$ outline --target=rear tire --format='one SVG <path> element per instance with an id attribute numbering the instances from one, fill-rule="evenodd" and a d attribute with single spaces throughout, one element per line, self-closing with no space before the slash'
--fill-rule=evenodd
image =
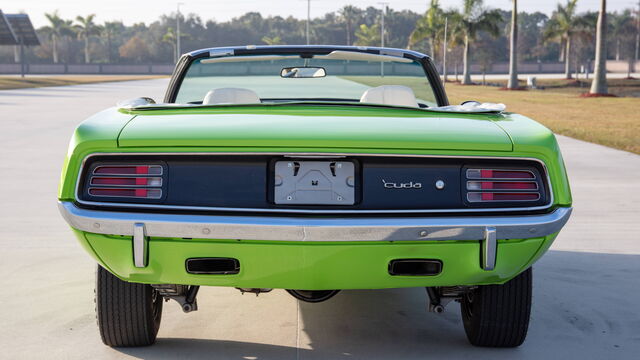
<path id="1" fill-rule="evenodd" d="M 490 347 L 516 347 L 522 344 L 526 338 L 530 316 L 532 297 L 532 270 L 529 268 L 505 284 L 480 286 L 462 297 L 461 310 L 464 327 L 469 342 L 475 346 Z"/>
<path id="2" fill-rule="evenodd" d="M 152 286 L 144 284 L 130 283 L 119 279 L 99 265 L 96 274 L 95 302 L 97 323 L 103 343 L 112 347 L 123 347 L 146 346 L 154 344 L 161 321 L 163 298 Z"/>

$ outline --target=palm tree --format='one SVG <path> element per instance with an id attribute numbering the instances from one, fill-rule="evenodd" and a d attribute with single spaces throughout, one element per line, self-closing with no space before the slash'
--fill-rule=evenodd
<path id="1" fill-rule="evenodd" d="M 71 27 L 69 26 L 70 22 L 65 20 L 60 17 L 57 10 L 52 13 L 45 13 L 45 17 L 46 17 L 50 24 L 50 25 L 43 27 L 42 30 L 50 37 L 52 44 L 53 63 L 59 63 L 58 48 L 59 42 L 63 37 L 69 36 L 73 33 Z"/>
<path id="2" fill-rule="evenodd" d="M 375 24 L 369 27 L 365 24 L 361 24 L 355 34 L 357 38 L 354 44 L 361 46 L 375 46 L 380 44 L 381 38 L 380 28 L 378 24 Z"/>
<path id="3" fill-rule="evenodd" d="M 430 50 L 430 54 L 435 62 L 437 52 L 440 47 L 444 31 L 444 13 L 439 3 L 439 0 L 431 0 L 430 6 L 425 15 L 418 20 L 414 29 L 409 37 L 407 48 L 411 48 L 421 41 L 428 39 Z"/>
<path id="4" fill-rule="evenodd" d="M 564 6 L 558 4 L 557 9 L 553 14 L 547 25 L 543 34 L 543 38 L 545 41 L 554 40 L 558 40 L 566 46 L 564 50 L 565 70 L 565 79 L 572 79 L 570 66 L 571 50 L 572 41 L 575 33 L 581 30 L 581 28 L 585 27 L 585 18 L 576 15 L 576 8 L 577 0 L 567 0 L 567 4 Z"/>
<path id="5" fill-rule="evenodd" d="M 459 48 L 464 45 L 464 36 L 461 30 L 460 22 L 462 18 L 461 14 L 456 9 L 448 9 L 441 14 L 444 19 L 444 27 L 441 35 L 443 39 L 441 43 L 439 35 L 436 42 L 438 47 L 442 47 L 443 53 L 442 64 L 443 81 L 447 82 L 447 54 L 453 55 L 455 81 L 458 82 L 458 64 L 462 54 Z"/>
<path id="6" fill-rule="evenodd" d="M 610 21 L 608 25 L 610 26 L 609 30 L 613 39 L 615 39 L 615 59 L 620 60 L 622 55 L 621 54 L 621 44 L 624 39 L 635 32 L 635 28 L 634 19 L 629 8 L 623 12 L 619 14 L 611 14 L 614 15 L 610 17 Z"/>
<path id="7" fill-rule="evenodd" d="M 463 12 L 454 17 L 455 26 L 454 31 L 463 38 L 464 47 L 463 58 L 463 79 L 461 84 L 465 85 L 472 84 L 469 68 L 470 44 L 476 40 L 479 31 L 485 31 L 496 38 L 500 32 L 499 24 L 503 19 L 499 10 L 489 10 L 483 7 L 483 0 L 463 0 Z"/>
<path id="8" fill-rule="evenodd" d="M 173 48 L 173 57 L 175 63 L 178 59 L 177 44 L 176 38 L 177 40 L 176 33 L 173 27 L 169 27 L 168 26 L 167 31 L 163 36 L 162 38 L 162 42 L 166 42 L 171 44 Z M 181 41 L 190 38 L 190 34 L 183 32 L 181 32 L 180 37 Z"/>
<path id="9" fill-rule="evenodd" d="M 162 42 L 166 42 L 172 45 L 173 62 L 177 62 L 177 43 L 176 38 L 177 40 L 176 34 L 173 27 L 168 27 L 167 32 L 163 35 L 162 40 Z"/>
<path id="10" fill-rule="evenodd" d="M 274 36 L 268 37 L 270 36 L 265 36 L 261 39 L 265 44 L 270 45 L 281 45 L 285 44 L 283 40 L 282 40 L 280 36 Z"/>
<path id="11" fill-rule="evenodd" d="M 606 52 L 607 54 L 606 45 L 607 24 L 606 15 L 606 0 L 600 0 L 600 9 L 597 24 L 596 46 L 595 65 L 594 78 L 591 85 L 590 92 L 592 94 L 607 94 L 608 92 L 606 73 Z"/>
<path id="12" fill-rule="evenodd" d="M 350 5 L 345 5 L 339 12 L 340 16 L 346 24 L 346 39 L 347 45 L 352 45 L 352 36 L 353 32 L 352 25 L 357 19 L 361 12 L 361 10 L 354 6 Z"/>
<path id="13" fill-rule="evenodd" d="M 102 36 L 106 37 L 107 45 L 107 52 L 108 62 L 112 63 L 112 47 L 113 39 L 117 37 L 121 33 L 124 25 L 120 22 L 105 22 L 102 28 Z"/>
<path id="14" fill-rule="evenodd" d="M 92 36 L 96 35 L 100 35 L 101 27 L 92 21 L 96 16 L 96 14 L 91 14 L 86 17 L 76 16 L 76 21 L 80 23 L 75 26 L 76 32 L 78 35 L 78 39 L 84 39 L 84 62 L 87 64 L 91 62 L 91 55 L 89 52 L 89 40 Z"/>
<path id="15" fill-rule="evenodd" d="M 517 15 L 517 0 L 512 0 L 513 4 L 511 20 L 510 50 L 509 77 L 507 88 L 510 89 L 516 89 L 519 87 L 518 83 L 517 60 L 517 38 L 518 34 Z"/>

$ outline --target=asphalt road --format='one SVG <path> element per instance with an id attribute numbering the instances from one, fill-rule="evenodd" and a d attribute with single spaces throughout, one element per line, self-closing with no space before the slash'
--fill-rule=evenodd
<path id="1" fill-rule="evenodd" d="M 167 303 L 157 344 L 153 347 L 133 349 L 112 349 L 102 345 L 95 325 L 93 295 L 94 263 L 76 242 L 56 208 L 56 191 L 61 166 L 72 129 L 87 116 L 126 98 L 148 95 L 159 100 L 168 80 L 163 79 L 130 82 L 19 90 L 0 91 L 0 284 L 5 293 L 0 300 L 0 358 L 94 359 L 101 358 L 328 359 L 415 359 L 419 358 L 530 359 L 556 358 L 605 359 L 637 359 L 640 352 L 640 225 L 640 156 L 562 137 L 560 139 L 572 183 L 575 205 L 573 217 L 550 251 L 534 268 L 534 303 L 529 335 L 524 345 L 516 349 L 480 349 L 467 345 L 457 304 L 451 304 L 443 315 L 426 313 L 426 295 L 423 289 L 397 289 L 377 291 L 344 291 L 331 300 L 320 304 L 299 303 L 280 289 L 257 297 L 226 288 L 204 288 L 199 295 L 200 311 L 184 315 L 175 303 Z"/>

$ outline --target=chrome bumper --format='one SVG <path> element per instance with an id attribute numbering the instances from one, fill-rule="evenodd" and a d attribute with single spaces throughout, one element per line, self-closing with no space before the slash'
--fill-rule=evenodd
<path id="1" fill-rule="evenodd" d="M 249 216 L 236 215 L 232 216 L 122 212 L 81 209 L 71 202 L 59 202 L 60 212 L 70 226 L 76 229 L 92 233 L 134 236 L 134 224 L 144 224 L 146 237 L 173 237 L 223 239 L 301 241 L 400 241 L 483 240 L 487 227 L 495 227 L 495 239 L 519 239 L 545 236 L 559 231 L 569 219 L 572 208 L 559 208 L 552 212 L 540 215 L 494 216 L 420 217 L 352 218 Z"/>
<path id="2" fill-rule="evenodd" d="M 467 241 L 483 241 L 483 268 L 491 270 L 495 261 L 496 241 L 502 239 L 522 239 L 546 236 L 560 231 L 570 217 L 572 208 L 563 207 L 542 215 L 430 217 L 338 218 L 314 217 L 236 216 L 176 214 L 121 212 L 83 209 L 70 202 L 59 202 L 59 211 L 72 228 L 88 232 L 103 234 L 133 236 L 135 266 L 145 267 L 146 237 L 165 237 L 287 241 L 442 241 L 446 240 Z M 141 255 L 136 260 L 135 252 Z"/>

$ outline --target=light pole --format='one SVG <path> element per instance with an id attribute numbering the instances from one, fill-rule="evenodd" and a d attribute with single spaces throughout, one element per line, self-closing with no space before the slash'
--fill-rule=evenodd
<path id="1" fill-rule="evenodd" d="M 447 60 L 446 55 L 447 57 L 447 42 L 448 22 L 448 18 L 445 18 L 444 34 L 443 49 L 443 63 L 442 67 L 443 77 L 443 83 L 445 83 L 446 85 L 447 79 L 447 69 L 446 64 Z"/>
<path id="2" fill-rule="evenodd" d="M 517 63 L 517 45 L 518 31 L 517 8 L 517 0 L 513 0 L 513 5 L 511 17 L 511 29 L 510 44 L 509 67 L 509 77 L 507 87 L 509 89 L 517 89 L 519 86 L 518 80 Z"/>
<path id="3" fill-rule="evenodd" d="M 310 6 L 311 0 L 307 0 L 307 13 L 306 32 L 306 44 L 309 45 L 310 43 Z"/>
<path id="4" fill-rule="evenodd" d="M 378 4 L 382 6 L 381 21 L 381 47 L 385 47 L 385 16 L 387 7 L 389 3 L 387 2 L 379 2 Z"/>
<path id="5" fill-rule="evenodd" d="M 638 9 L 636 13 L 636 19 L 637 23 L 636 30 L 636 35 L 635 54 L 635 61 L 637 65 L 637 63 L 639 59 L 640 41 L 640 0 L 638 2 Z M 636 72 L 639 69 L 635 69 Z"/>
<path id="6" fill-rule="evenodd" d="M 181 18 L 180 7 L 182 5 L 184 5 L 184 3 L 180 2 L 177 3 L 176 25 L 176 61 L 180 58 L 181 54 L 181 44 L 180 37 L 181 39 L 180 30 L 180 16 Z"/>
<path id="7" fill-rule="evenodd" d="M 381 47 L 385 47 L 385 15 L 387 7 L 389 3 L 387 2 L 379 2 L 378 5 L 379 3 L 382 7 L 381 20 Z M 384 62 L 381 61 L 380 66 L 381 77 L 384 77 Z"/>

